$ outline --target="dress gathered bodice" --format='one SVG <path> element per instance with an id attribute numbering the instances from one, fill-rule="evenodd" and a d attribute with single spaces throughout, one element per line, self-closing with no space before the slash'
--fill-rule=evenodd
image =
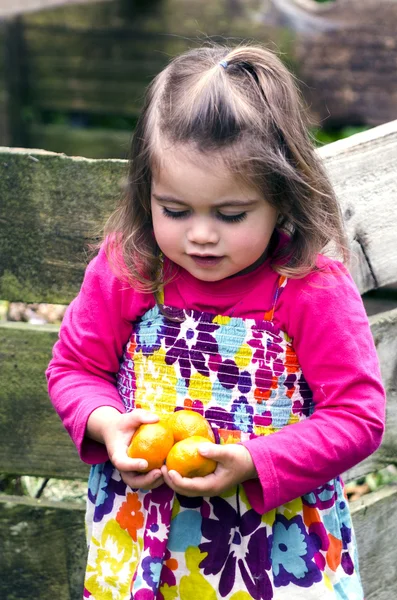
<path id="1" fill-rule="evenodd" d="M 152 491 L 134 490 L 124 484 L 118 471 L 108 462 L 92 468 L 90 480 L 87 525 L 89 544 L 88 566 L 85 585 L 85 598 L 99 600 L 250 600 L 363 600 L 363 594 L 358 573 L 356 549 L 350 514 L 340 478 L 328 482 L 309 493 L 263 515 L 252 508 L 243 485 L 236 486 L 217 497 L 188 498 L 174 492 L 164 484 Z M 246 319 L 155 305 L 135 323 L 121 361 L 117 381 L 119 393 L 127 411 L 142 407 L 161 415 L 188 408 L 204 415 L 211 425 L 218 444 L 245 442 L 253 438 L 270 435 L 309 417 L 315 409 L 312 394 L 300 367 L 291 339 L 274 325 L 273 317 L 279 295 L 288 280 L 280 278 L 273 305 L 262 320 Z"/>

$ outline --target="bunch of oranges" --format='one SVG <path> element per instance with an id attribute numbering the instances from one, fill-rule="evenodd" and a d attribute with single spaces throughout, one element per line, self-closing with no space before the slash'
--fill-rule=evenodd
<path id="1" fill-rule="evenodd" d="M 182 477 L 202 477 L 211 473 L 215 470 L 217 464 L 214 460 L 204 457 L 199 453 L 198 448 L 203 442 L 210 442 L 215 443 L 214 435 L 208 422 L 202 415 L 191 410 L 181 410 L 175 412 L 169 417 L 152 424 L 143 424 L 135 431 L 127 452 L 130 457 L 145 459 L 148 463 L 147 469 L 142 472 L 147 472 L 155 468 L 160 468 L 166 460 L 166 465 L 169 470 L 176 470 Z"/>

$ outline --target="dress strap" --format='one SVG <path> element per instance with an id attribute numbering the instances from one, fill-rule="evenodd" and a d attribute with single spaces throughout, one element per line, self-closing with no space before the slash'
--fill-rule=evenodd
<path id="1" fill-rule="evenodd" d="M 273 320 L 277 302 L 280 296 L 288 281 L 288 277 L 281 275 L 278 278 L 271 309 L 264 313 L 264 321 L 271 321 Z"/>
<path id="2" fill-rule="evenodd" d="M 164 286 L 161 286 L 161 287 L 155 295 L 155 297 L 157 304 L 162 305 L 164 304 Z"/>

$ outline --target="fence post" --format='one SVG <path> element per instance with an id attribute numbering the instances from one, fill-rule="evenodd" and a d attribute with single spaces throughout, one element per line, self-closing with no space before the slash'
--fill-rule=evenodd
<path id="1" fill-rule="evenodd" d="M 24 147 L 29 147 L 29 134 L 22 108 L 28 104 L 29 90 L 25 46 L 23 32 L 23 22 L 20 16 L 5 20 L 0 24 L 0 41 L 2 53 L 0 72 L 0 145 Z"/>
<path id="2" fill-rule="evenodd" d="M 7 146 L 11 145 L 9 128 L 8 111 L 8 91 L 6 83 L 6 61 L 5 57 L 6 51 L 6 27 L 7 25 L 5 21 L 0 21 L 0 146 Z"/>

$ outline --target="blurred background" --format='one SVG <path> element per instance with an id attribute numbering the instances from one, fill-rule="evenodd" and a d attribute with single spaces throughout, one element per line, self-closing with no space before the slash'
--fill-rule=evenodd
<path id="1" fill-rule="evenodd" d="M 397 118 L 397 1 L 391 0 L 0 0 L 0 145 L 38 148 L 95 158 L 125 158 L 146 86 L 173 56 L 191 47 L 213 40 L 234 44 L 249 40 L 261 42 L 280 52 L 284 60 L 297 77 L 313 123 L 313 131 L 318 143 L 325 143 Z"/>

